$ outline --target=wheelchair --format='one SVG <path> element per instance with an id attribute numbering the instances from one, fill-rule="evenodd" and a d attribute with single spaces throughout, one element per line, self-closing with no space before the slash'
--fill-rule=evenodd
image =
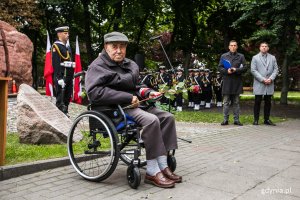
<path id="1" fill-rule="evenodd" d="M 113 107 L 106 107 L 89 105 L 88 110 L 80 114 L 74 121 L 69 132 L 67 140 L 68 153 L 72 166 L 81 177 L 90 181 L 102 181 L 108 178 L 115 170 L 120 158 L 128 167 L 127 170 L 127 182 L 131 188 L 136 189 L 140 185 L 141 179 L 141 174 L 139 168 L 147 165 L 146 161 L 144 145 L 141 136 L 142 128 L 137 125 L 133 118 L 126 114 L 120 105 Z M 176 168 L 175 150 L 173 150 L 168 152 L 167 159 L 169 168 L 174 172 Z"/>

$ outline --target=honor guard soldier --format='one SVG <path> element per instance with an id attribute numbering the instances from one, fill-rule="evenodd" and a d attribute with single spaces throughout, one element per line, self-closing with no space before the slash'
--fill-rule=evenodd
<path id="1" fill-rule="evenodd" d="M 157 81 L 158 85 L 165 84 L 166 84 L 171 87 L 172 83 L 172 79 L 168 73 L 166 71 L 166 67 L 164 66 L 160 66 L 159 69 L 159 73 L 157 79 Z M 161 103 L 168 104 L 169 102 L 169 100 L 164 96 L 163 96 L 160 101 Z"/>
<path id="2" fill-rule="evenodd" d="M 190 88 L 195 84 L 194 81 L 194 74 L 193 70 L 195 69 L 188 69 L 188 76 L 186 78 L 186 88 Z M 188 90 L 188 100 L 189 102 L 188 107 L 193 108 L 194 106 L 194 95 L 193 95 L 194 93 L 189 89 Z"/>
<path id="3" fill-rule="evenodd" d="M 159 68 L 158 83 L 159 84 L 166 84 L 170 86 L 171 86 L 171 78 L 167 72 L 166 71 L 166 67 L 164 66 L 160 66 Z"/>
<path id="4" fill-rule="evenodd" d="M 141 84 L 144 84 L 150 88 L 156 90 L 154 91 L 158 91 L 158 87 L 157 80 L 155 78 L 154 74 L 149 70 L 145 68 L 144 71 L 144 73 L 142 77 L 144 77 L 141 80 Z"/>
<path id="5" fill-rule="evenodd" d="M 216 103 L 217 107 L 222 107 L 222 88 L 223 82 L 222 77 L 219 71 L 218 73 L 217 71 L 216 75 L 217 76 L 213 78 L 213 87 L 216 99 Z"/>
<path id="6" fill-rule="evenodd" d="M 200 98 L 200 107 L 204 107 L 205 105 L 205 94 L 206 96 L 205 92 L 207 91 L 203 91 L 203 82 L 205 74 L 205 71 L 203 65 L 204 67 L 204 65 L 201 61 L 201 65 L 202 67 L 199 68 L 199 77 L 200 81 L 199 82 L 201 89 L 202 93 L 201 91 Z"/>
<path id="7" fill-rule="evenodd" d="M 202 89 L 205 102 L 205 108 L 209 108 L 211 107 L 212 93 L 212 81 L 210 73 L 210 70 L 208 69 L 204 69 L 204 75 L 202 77 Z"/>
<path id="8" fill-rule="evenodd" d="M 201 80 L 199 74 L 199 69 L 194 69 L 194 80 L 193 91 L 192 89 L 194 96 L 193 94 L 194 98 L 194 110 L 200 110 L 200 101 L 202 100 L 200 100 L 202 92 L 201 87 Z"/>
<path id="9" fill-rule="evenodd" d="M 175 78 L 176 80 L 177 85 L 180 82 L 185 82 L 185 78 L 183 74 L 184 69 L 180 66 L 182 65 L 178 66 L 176 70 L 177 72 L 177 74 Z M 176 110 L 180 112 L 182 111 L 183 99 L 183 94 L 181 93 L 177 94 L 176 95 L 176 104 L 177 108 Z"/>
<path id="10" fill-rule="evenodd" d="M 54 70 L 54 79 L 56 98 L 56 105 L 61 111 L 67 115 L 68 111 L 68 107 L 72 94 L 73 88 L 74 64 L 71 57 L 71 47 L 66 45 L 69 38 L 69 26 L 63 26 L 55 29 L 57 35 L 57 39 L 52 46 L 52 63 Z"/>

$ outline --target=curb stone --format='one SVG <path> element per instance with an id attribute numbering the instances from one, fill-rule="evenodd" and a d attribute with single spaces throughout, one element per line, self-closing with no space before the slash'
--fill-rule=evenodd
<path id="1" fill-rule="evenodd" d="M 61 158 L 53 159 L 38 161 L 30 163 L 21 164 L 6 166 L 1 166 L 0 169 L 0 181 L 6 180 L 12 178 L 18 177 L 24 175 L 34 173 L 45 170 L 53 169 L 59 167 L 70 165 L 69 157 L 65 157 Z"/>

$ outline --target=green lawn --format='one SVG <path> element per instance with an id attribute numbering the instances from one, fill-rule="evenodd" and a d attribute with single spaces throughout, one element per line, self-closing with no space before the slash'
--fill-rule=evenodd
<path id="1" fill-rule="evenodd" d="M 17 133 L 10 133 L 12 134 L 7 134 L 6 155 L 6 160 L 5 158 L 6 165 L 11 165 L 19 163 L 28 162 L 53 158 L 57 158 L 67 156 L 67 146 L 66 144 L 60 145 L 61 144 L 49 145 L 37 145 L 21 144 L 19 141 L 19 137 Z"/>
<path id="2" fill-rule="evenodd" d="M 288 101 L 293 102 L 300 103 L 300 92 L 294 91 L 290 91 L 292 92 L 288 92 Z M 254 96 L 252 92 L 248 91 L 244 92 L 241 96 L 241 100 L 254 100 Z M 275 92 L 273 97 L 275 101 L 280 101 L 281 92 L 279 91 L 275 91 Z"/>

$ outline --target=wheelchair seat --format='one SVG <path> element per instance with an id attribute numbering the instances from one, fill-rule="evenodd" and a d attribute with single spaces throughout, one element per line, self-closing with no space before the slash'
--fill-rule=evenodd
<path id="1" fill-rule="evenodd" d="M 124 121 L 122 121 L 118 124 L 116 126 L 116 130 L 119 131 L 125 128 L 127 126 L 125 125 L 134 126 L 136 125 L 136 123 L 133 118 L 134 117 L 132 117 L 127 114 L 125 114 L 127 123 L 126 125 Z"/>

